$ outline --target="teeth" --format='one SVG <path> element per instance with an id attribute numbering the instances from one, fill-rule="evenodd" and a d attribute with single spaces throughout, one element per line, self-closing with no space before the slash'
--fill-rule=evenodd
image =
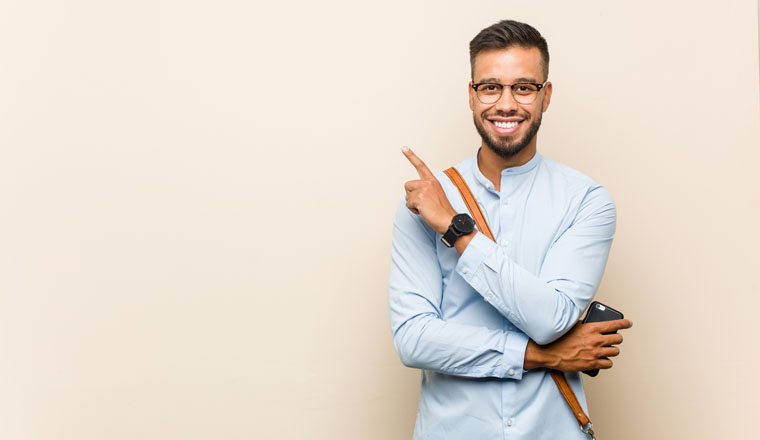
<path id="1" fill-rule="evenodd" d="M 517 121 L 508 122 L 494 121 L 493 121 L 494 125 L 500 128 L 512 128 L 519 124 L 518 123 Z"/>

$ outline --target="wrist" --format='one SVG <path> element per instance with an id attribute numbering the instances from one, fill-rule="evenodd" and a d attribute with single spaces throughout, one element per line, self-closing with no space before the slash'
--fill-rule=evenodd
<path id="1" fill-rule="evenodd" d="M 463 254 L 467 247 L 474 237 L 477 232 L 477 229 L 469 234 L 459 237 L 455 243 L 455 247 L 459 254 L 459 256 Z"/>
<path id="2" fill-rule="evenodd" d="M 454 217 L 458 214 L 453 210 L 441 216 L 441 220 L 436 228 L 436 232 L 442 235 L 446 233 L 452 222 Z"/>
<path id="3" fill-rule="evenodd" d="M 539 345 L 531 339 L 528 341 L 524 358 L 524 369 L 528 370 L 538 368 L 544 368 L 551 367 L 551 363 L 543 347 Z"/>

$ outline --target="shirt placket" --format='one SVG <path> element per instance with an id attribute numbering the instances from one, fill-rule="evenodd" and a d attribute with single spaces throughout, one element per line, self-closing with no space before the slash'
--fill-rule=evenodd
<path id="1" fill-rule="evenodd" d="M 499 232 L 497 236 L 497 243 L 504 251 L 507 256 L 512 256 L 511 250 L 513 238 L 515 221 L 514 196 L 515 180 L 516 176 L 508 170 L 502 174 L 500 190 L 500 196 L 497 209 L 499 222 Z M 515 400 L 517 393 L 517 381 L 513 380 L 502 381 L 502 423 L 505 439 L 515 438 L 514 433 L 517 422 L 516 411 L 517 406 Z M 508 331 L 514 331 L 516 330 L 512 323 L 506 318 L 504 318 L 504 329 Z"/>

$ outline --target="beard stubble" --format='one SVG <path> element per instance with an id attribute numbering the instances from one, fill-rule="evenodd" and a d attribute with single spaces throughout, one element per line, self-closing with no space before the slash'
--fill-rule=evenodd
<path id="1" fill-rule="evenodd" d="M 542 113 L 543 107 L 537 111 L 538 117 L 534 120 L 525 118 L 522 123 L 528 122 L 530 123 L 524 136 L 518 139 L 512 139 L 512 135 L 504 136 L 498 136 L 498 139 L 494 139 L 486 130 L 483 124 L 491 123 L 486 120 L 484 115 L 478 116 L 473 112 L 473 118 L 476 129 L 487 147 L 499 156 L 506 159 L 510 159 L 522 151 L 533 139 L 536 135 L 541 125 Z M 497 112 L 498 116 L 506 117 L 519 116 L 516 112 L 505 113 Z"/>

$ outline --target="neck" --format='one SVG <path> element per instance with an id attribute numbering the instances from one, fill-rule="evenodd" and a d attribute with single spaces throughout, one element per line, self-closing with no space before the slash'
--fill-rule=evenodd
<path id="1" fill-rule="evenodd" d="M 478 166 L 481 172 L 488 180 L 492 182 L 496 191 L 500 191 L 501 172 L 506 169 L 523 165 L 530 161 L 536 153 L 536 144 L 535 139 L 515 156 L 508 158 L 501 157 L 492 151 L 488 146 L 483 143 L 477 157 Z"/>

